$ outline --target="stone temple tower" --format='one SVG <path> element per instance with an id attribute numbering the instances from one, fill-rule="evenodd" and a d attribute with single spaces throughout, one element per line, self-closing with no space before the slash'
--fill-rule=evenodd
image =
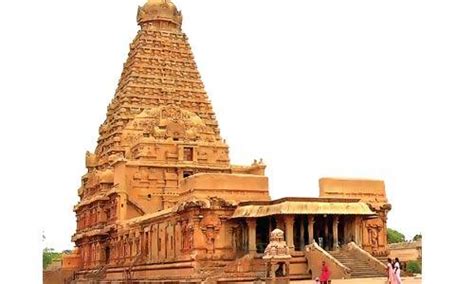
<path id="1" fill-rule="evenodd" d="M 130 46 L 130 51 L 126 62 L 114 97 L 108 107 L 106 121 L 100 126 L 98 143 L 95 152 L 86 154 L 87 173 L 82 177 L 82 184 L 79 190 L 80 201 L 75 207 L 77 218 L 77 232 L 73 238 L 80 247 L 82 237 L 89 230 L 103 228 L 112 222 L 129 219 L 168 208 L 176 204 L 179 197 L 179 185 L 186 177 L 201 173 L 238 173 L 263 174 L 265 166 L 259 163 L 248 167 L 230 166 L 228 146 L 221 137 L 216 117 L 201 80 L 187 37 L 181 30 L 182 14 L 170 0 L 149 0 L 146 4 L 138 9 L 137 21 L 141 28 Z"/>
<path id="2" fill-rule="evenodd" d="M 137 21 L 140 28 L 131 45 L 115 95 L 108 107 L 106 119 L 99 129 L 99 138 L 94 152 L 87 152 L 85 157 L 87 172 L 83 175 L 78 193 L 81 200 L 74 206 L 78 226 L 72 238 L 77 248 L 73 254 L 63 258 L 63 268 L 71 272 L 74 283 L 149 283 L 155 281 L 186 281 L 194 284 L 219 279 L 225 282 L 231 279 L 255 279 L 264 272 L 265 263 L 261 256 L 268 243 L 271 231 L 278 229 L 284 233 L 289 252 L 293 256 L 285 263 L 293 278 L 303 279 L 311 276 L 308 271 L 318 271 L 304 255 L 305 247 L 319 241 L 322 247 L 315 247 L 311 252 L 315 260 L 325 256 L 327 263 L 336 263 L 329 253 L 321 254 L 322 250 L 333 251 L 351 243 L 354 248 L 347 254 L 364 250 L 375 256 L 387 256 L 386 231 L 387 214 L 391 207 L 386 198 L 384 181 L 375 181 L 322 179 L 320 183 L 320 197 L 270 199 L 264 163 L 255 161 L 247 166 L 231 165 L 229 158 L 229 147 L 221 137 L 218 123 L 200 77 L 187 37 L 181 30 L 182 16 L 174 4 L 167 0 L 149 0 L 138 9 Z M 331 268 L 335 275 L 347 277 L 347 268 L 341 264 Z M 385 274 L 385 266 L 380 262 L 381 275 Z M 371 256 L 369 263 L 378 261 Z M 365 252 L 358 256 L 369 257 Z"/>

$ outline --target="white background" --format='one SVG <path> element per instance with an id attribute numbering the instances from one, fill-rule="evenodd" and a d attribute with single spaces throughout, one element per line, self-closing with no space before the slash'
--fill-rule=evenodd
<path id="1" fill-rule="evenodd" d="M 446 277 L 460 277 L 469 261 L 448 256 L 453 252 L 469 257 L 472 250 L 472 206 L 474 143 L 473 135 L 474 105 L 472 101 L 474 68 L 473 7 L 468 1 L 364 1 L 174 0 L 184 15 L 183 31 L 188 35 L 201 74 L 218 119 L 222 134 L 230 146 L 232 163 L 247 164 L 262 157 L 267 165 L 272 197 L 297 196 L 318 196 L 318 178 L 327 176 L 383 179 L 393 208 L 389 215 L 389 226 L 404 233 L 410 238 L 417 233 L 424 233 L 424 283 L 440 283 Z M 136 9 L 143 1 L 91 0 L 73 1 L 46 0 L 42 1 L 2 1 L 0 5 L 0 39 L 1 157 L 1 271 L 13 274 L 9 283 L 40 283 L 41 250 L 45 245 L 60 250 L 72 248 L 70 237 L 76 228 L 72 207 L 78 201 L 77 194 L 81 175 L 85 173 L 84 153 L 95 149 L 99 126 L 105 119 L 106 107 L 112 98 L 128 52 L 128 45 L 136 34 Z M 43 243 L 41 237 L 43 230 L 47 240 Z"/>

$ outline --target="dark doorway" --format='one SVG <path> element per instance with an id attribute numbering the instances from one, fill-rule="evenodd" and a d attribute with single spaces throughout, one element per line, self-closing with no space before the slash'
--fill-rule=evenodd
<path id="1" fill-rule="evenodd" d="M 108 245 L 105 249 L 105 262 L 106 264 L 110 263 L 110 248 Z"/>
<path id="2" fill-rule="evenodd" d="M 307 219 L 305 215 L 300 215 L 296 217 L 295 216 L 294 229 L 294 238 L 295 250 L 300 251 L 304 250 L 304 246 L 309 243 L 308 242 L 308 241 Z"/>
<path id="3" fill-rule="evenodd" d="M 269 231 L 269 227 L 270 225 L 269 218 L 257 218 L 256 233 L 256 239 L 257 253 L 263 253 L 265 249 L 269 242 L 269 236 L 270 238 Z"/>
<path id="4" fill-rule="evenodd" d="M 285 273 L 285 263 L 282 262 L 277 264 L 278 266 L 278 267 L 275 272 L 275 277 L 281 277 L 286 276 Z"/>
<path id="5" fill-rule="evenodd" d="M 341 246 L 345 244 L 344 242 L 345 238 L 345 225 L 346 221 L 343 215 L 339 217 L 338 230 L 338 238 L 339 246 Z"/>

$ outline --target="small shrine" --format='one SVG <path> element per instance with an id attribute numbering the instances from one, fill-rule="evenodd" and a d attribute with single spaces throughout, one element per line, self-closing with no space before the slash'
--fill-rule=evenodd
<path id="1" fill-rule="evenodd" d="M 290 276 L 290 261 L 291 257 L 289 248 L 286 243 L 284 239 L 284 233 L 281 229 L 276 229 L 271 232 L 270 241 L 266 248 L 264 252 L 264 256 L 262 257 L 265 262 L 265 277 L 266 283 L 290 283 L 289 274 Z"/>

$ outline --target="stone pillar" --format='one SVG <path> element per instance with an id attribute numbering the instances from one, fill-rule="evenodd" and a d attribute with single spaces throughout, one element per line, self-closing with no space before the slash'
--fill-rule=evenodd
<path id="1" fill-rule="evenodd" d="M 118 249 L 117 253 L 117 257 L 116 261 L 118 262 L 122 260 L 122 256 L 124 255 L 124 247 L 122 239 L 122 236 L 119 236 L 117 242 L 117 249 Z"/>
<path id="2" fill-rule="evenodd" d="M 362 246 L 362 245 L 361 238 L 362 240 L 361 234 L 362 230 L 361 232 L 360 228 L 362 225 L 361 219 L 359 216 L 355 216 L 354 221 L 354 235 L 355 243 L 360 246 Z"/>
<path id="3" fill-rule="evenodd" d="M 324 230 L 323 245 L 324 249 L 328 250 L 329 248 L 329 223 L 327 215 L 324 220 Z"/>
<path id="4" fill-rule="evenodd" d="M 304 235 L 305 235 L 304 225 L 303 218 L 304 220 L 303 216 L 301 216 L 299 217 L 300 221 L 300 251 L 304 251 L 305 241 Z"/>
<path id="5" fill-rule="evenodd" d="M 148 262 L 151 262 L 153 259 L 153 253 L 154 255 L 153 247 L 154 241 L 153 243 L 154 237 L 154 232 L 153 225 L 150 225 L 148 235 Z"/>
<path id="6" fill-rule="evenodd" d="M 276 227 L 281 230 L 284 231 L 285 231 L 285 224 L 283 216 L 280 215 L 275 217 L 276 219 Z"/>
<path id="7" fill-rule="evenodd" d="M 268 235 L 270 239 L 271 233 L 272 232 L 274 228 L 272 228 L 272 217 L 270 217 L 272 216 L 268 217 Z M 269 240 L 266 241 L 269 242 Z"/>
<path id="8" fill-rule="evenodd" d="M 123 236 L 120 236 L 118 242 L 119 240 L 118 247 L 119 251 L 118 252 L 117 262 L 123 262 L 125 254 L 125 243 L 123 239 Z"/>
<path id="9" fill-rule="evenodd" d="M 175 221 L 172 221 L 170 224 L 170 247 L 171 257 L 174 258 L 176 257 L 176 240 L 175 229 L 176 225 Z"/>
<path id="10" fill-rule="evenodd" d="M 101 264 L 107 264 L 107 257 L 106 248 L 105 244 L 101 244 L 103 245 L 100 245 L 100 250 L 101 254 L 100 259 Z M 109 246 L 109 253 L 108 257 L 110 262 L 111 254 L 111 249 Z"/>
<path id="11" fill-rule="evenodd" d="M 131 245 L 129 257 L 131 258 L 135 256 L 137 253 L 137 244 L 136 246 L 137 239 L 136 241 L 135 236 L 132 237 L 134 238 L 130 240 L 130 245 Z"/>
<path id="12" fill-rule="evenodd" d="M 97 213 L 97 223 L 104 223 L 106 219 L 105 217 L 105 213 L 104 210 L 101 205 L 100 205 L 98 209 L 97 210 L 96 215 Z"/>
<path id="13" fill-rule="evenodd" d="M 89 246 L 91 246 L 90 251 L 90 263 L 89 263 L 91 267 L 94 267 L 95 265 L 95 244 L 93 243 Z"/>
<path id="14" fill-rule="evenodd" d="M 248 246 L 249 254 L 253 255 L 256 254 L 257 249 L 256 248 L 256 227 L 257 223 L 255 218 L 247 218 L 246 220 L 248 228 Z"/>
<path id="15" fill-rule="evenodd" d="M 308 228 L 308 240 L 309 244 L 313 243 L 314 237 L 314 217 L 313 215 L 309 215 L 307 216 Z"/>
<path id="16" fill-rule="evenodd" d="M 128 199 L 126 194 L 122 192 L 120 192 L 118 193 L 119 197 L 119 202 L 118 206 L 119 210 L 119 214 L 118 219 L 121 220 L 126 220 L 127 216 L 127 199 Z"/>
<path id="17" fill-rule="evenodd" d="M 294 216 L 292 215 L 287 215 L 284 217 L 285 225 L 285 237 L 288 247 L 290 250 L 290 252 L 293 252 L 295 248 L 294 243 L 293 227 L 294 223 Z"/>
<path id="18" fill-rule="evenodd" d="M 154 262 L 156 259 L 156 254 L 157 250 L 156 245 L 157 247 L 156 232 L 156 225 L 154 224 L 150 226 L 149 239 L 149 260 L 150 262 Z"/>
<path id="19" fill-rule="evenodd" d="M 141 243 L 142 233 L 138 232 L 135 233 L 134 244 L 134 254 L 133 252 L 132 257 L 134 257 L 138 255 L 143 250 L 141 249 L 142 241 Z"/>
<path id="20" fill-rule="evenodd" d="M 338 230 L 339 216 L 335 215 L 333 219 L 333 249 L 338 249 L 339 245 L 338 244 Z"/>
<path id="21" fill-rule="evenodd" d="M 117 244 L 116 239 L 117 238 L 113 238 L 110 245 L 110 246 L 109 263 L 114 264 L 115 264 L 116 254 L 117 250 L 116 249 Z"/>
<path id="22" fill-rule="evenodd" d="M 245 227 L 242 223 L 241 227 L 243 239 L 242 247 L 245 251 L 246 248 L 248 250 L 249 245 L 248 244 L 248 237 L 249 233 L 247 228 L 246 230 Z"/>
<path id="23" fill-rule="evenodd" d="M 101 265 L 105 263 L 105 247 L 99 243 L 97 243 L 96 252 L 97 250 L 97 260 L 96 264 L 99 265 Z"/>

